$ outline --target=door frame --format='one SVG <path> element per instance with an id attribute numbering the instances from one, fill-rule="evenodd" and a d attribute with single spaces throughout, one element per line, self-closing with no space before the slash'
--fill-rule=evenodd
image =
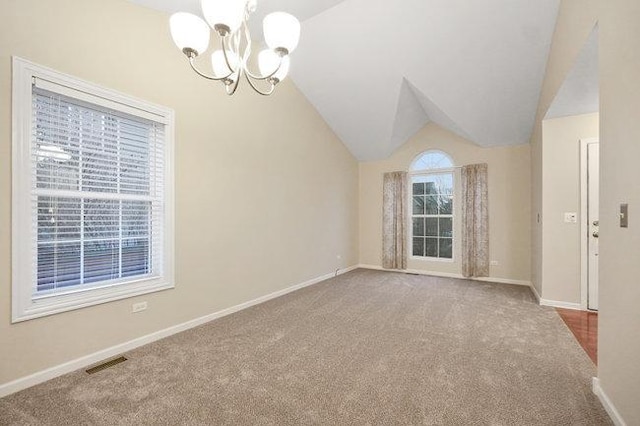
<path id="1" fill-rule="evenodd" d="M 580 156 L 580 248 L 580 261 L 581 265 L 580 269 L 581 293 L 580 305 L 582 310 L 588 310 L 588 258 L 589 254 L 588 250 L 589 236 L 588 211 L 588 187 L 588 180 L 587 145 L 593 143 L 599 143 L 599 138 L 587 138 L 579 140 Z"/>

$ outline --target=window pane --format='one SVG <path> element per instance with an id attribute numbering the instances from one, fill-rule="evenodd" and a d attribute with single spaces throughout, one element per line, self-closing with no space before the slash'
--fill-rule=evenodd
<path id="1" fill-rule="evenodd" d="M 414 237 L 413 240 L 413 255 L 416 256 L 424 256 L 424 240 L 426 239 L 418 237 Z"/>
<path id="2" fill-rule="evenodd" d="M 40 243 L 37 248 L 38 268 L 37 291 L 45 291 L 68 286 L 80 284 L 80 242 L 72 243 Z"/>
<path id="3" fill-rule="evenodd" d="M 452 218 L 439 218 L 439 236 L 442 237 L 452 237 Z"/>
<path id="4" fill-rule="evenodd" d="M 150 134 L 150 129 L 149 125 L 127 120 L 122 120 L 120 124 L 120 166 L 121 170 L 120 181 L 120 189 L 122 193 L 148 195 L 150 192 L 150 149 L 149 144 Z"/>
<path id="5" fill-rule="evenodd" d="M 453 204 L 453 198 L 449 196 L 441 196 L 439 199 L 439 213 L 442 214 L 452 214 Z"/>
<path id="6" fill-rule="evenodd" d="M 438 238 L 426 238 L 426 253 L 425 255 L 429 257 L 437 257 L 438 253 Z"/>
<path id="7" fill-rule="evenodd" d="M 118 185 L 118 130 L 117 119 L 101 111 L 82 108 L 81 112 L 82 132 L 82 146 L 81 150 L 82 158 L 82 191 L 116 192 Z"/>
<path id="8" fill-rule="evenodd" d="M 143 237 L 147 237 L 150 233 L 151 202 L 139 201 L 122 201 L 122 234 L 123 238 Z"/>
<path id="9" fill-rule="evenodd" d="M 438 236 L 438 219 L 436 218 L 426 218 L 426 236 Z"/>
<path id="10" fill-rule="evenodd" d="M 418 175 L 413 177 L 412 181 L 413 181 L 415 186 L 419 182 L 424 184 L 424 190 L 426 195 L 432 194 L 451 195 L 453 194 L 453 173 L 434 173 L 432 174 Z"/>
<path id="11" fill-rule="evenodd" d="M 38 229 L 38 241 L 60 241 L 79 240 L 80 236 L 80 199 L 38 196 L 38 217 L 37 221 Z"/>
<path id="12" fill-rule="evenodd" d="M 425 199 L 425 214 L 432 215 L 434 215 L 438 213 L 438 196 L 426 196 Z"/>
<path id="13" fill-rule="evenodd" d="M 119 278 L 119 245 L 117 240 L 109 241 L 89 241 L 84 243 L 84 282 L 86 283 L 109 280 Z"/>
<path id="14" fill-rule="evenodd" d="M 413 185 L 413 195 L 423 195 L 425 192 L 425 184 L 421 182 L 414 182 Z"/>
<path id="15" fill-rule="evenodd" d="M 413 221 L 413 235 L 416 236 L 425 236 L 425 233 L 424 218 L 415 218 L 414 216 Z"/>
<path id="16" fill-rule="evenodd" d="M 437 193 L 437 176 L 439 175 L 433 174 L 426 174 L 422 175 L 413 176 L 412 180 L 414 183 L 414 185 L 420 183 L 422 184 L 423 192 L 421 193 L 428 194 L 433 194 Z"/>
<path id="17" fill-rule="evenodd" d="M 120 209 L 119 201 L 113 200 L 102 200 L 88 199 L 84 201 L 84 235 L 85 239 L 110 239 L 119 238 Z"/>
<path id="18" fill-rule="evenodd" d="M 453 194 L 453 173 L 447 173 L 443 174 L 434 175 L 436 176 L 435 180 L 437 185 L 439 195 L 440 194 L 449 195 Z"/>
<path id="19" fill-rule="evenodd" d="M 37 157 L 36 177 L 37 187 L 40 188 L 66 190 L 78 190 L 79 174 L 77 159 L 61 160 L 51 158 L 47 155 L 68 155 L 67 150 L 60 148 L 56 145 L 52 145 L 45 143 L 40 143 L 35 154 Z M 49 154 L 50 150 L 54 154 Z"/>
<path id="20" fill-rule="evenodd" d="M 433 194 L 438 194 L 438 188 L 436 182 L 426 182 L 425 185 L 426 194 L 430 194 L 435 195 Z"/>
<path id="21" fill-rule="evenodd" d="M 423 196 L 413 196 L 413 214 L 416 215 L 420 215 L 424 214 L 425 211 L 424 206 L 425 201 Z"/>
<path id="22" fill-rule="evenodd" d="M 149 239 L 137 239 L 135 240 L 127 240 L 123 241 L 122 252 L 122 275 L 123 277 L 147 274 L 151 269 L 149 253 Z"/>
<path id="23" fill-rule="evenodd" d="M 69 107 L 68 103 L 48 96 L 36 96 L 33 103 L 34 113 L 34 134 L 33 153 L 36 166 L 36 184 L 38 188 L 70 190 L 77 190 L 79 179 L 79 139 L 80 129 L 78 117 L 78 110 Z"/>
<path id="24" fill-rule="evenodd" d="M 446 258 L 451 259 L 452 257 L 452 239 L 450 238 L 440 238 L 439 240 L 440 244 L 439 251 L 439 257 L 442 258 Z"/>

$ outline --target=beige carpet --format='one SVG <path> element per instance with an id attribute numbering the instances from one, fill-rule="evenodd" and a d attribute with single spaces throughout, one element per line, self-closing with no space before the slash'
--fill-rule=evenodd
<path id="1" fill-rule="evenodd" d="M 611 423 L 590 388 L 596 369 L 553 309 L 537 306 L 527 287 L 363 270 L 357 270 L 124 354 L 129 361 L 90 376 L 80 370 L 0 400 L 0 425 L 27 424 L 101 424 L 116 425 L 151 424 L 256 424 L 260 425 L 321 424 L 554 425 L 598 425 Z"/>

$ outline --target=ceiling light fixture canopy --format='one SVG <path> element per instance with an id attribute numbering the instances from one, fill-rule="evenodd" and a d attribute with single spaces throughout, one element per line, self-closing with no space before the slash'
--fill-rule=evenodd
<path id="1" fill-rule="evenodd" d="M 205 20 L 193 14 L 182 12 L 175 13 L 170 18 L 170 28 L 172 37 L 176 45 L 187 57 L 191 67 L 198 75 L 209 80 L 222 82 L 228 95 L 232 95 L 236 92 L 240 78 L 244 76 L 252 88 L 261 95 L 271 95 L 276 85 L 286 77 L 290 64 L 289 54 L 297 47 L 300 34 L 300 22 L 293 16 L 284 12 L 274 12 L 266 16 L 263 21 L 264 38 L 268 48 L 258 54 L 258 66 L 260 73 L 252 73 L 249 69 L 248 63 L 251 56 L 251 39 L 248 24 L 249 15 L 256 9 L 256 0 L 201 0 L 201 6 Z M 220 49 L 214 51 L 211 56 L 211 67 L 214 74 L 207 74 L 196 67 L 195 59 L 209 48 L 211 29 L 217 34 L 220 40 Z"/>

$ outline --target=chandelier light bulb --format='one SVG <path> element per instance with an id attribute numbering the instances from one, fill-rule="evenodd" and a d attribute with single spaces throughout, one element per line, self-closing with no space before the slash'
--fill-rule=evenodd
<path id="1" fill-rule="evenodd" d="M 264 40 L 270 48 L 275 50 L 286 49 L 286 53 L 292 53 L 298 44 L 300 33 L 300 23 L 293 15 L 283 12 L 273 12 L 266 16 L 263 21 Z"/>
<path id="2" fill-rule="evenodd" d="M 213 71 L 216 77 L 223 77 L 228 75 L 232 72 L 234 73 L 228 79 L 235 81 L 237 75 L 237 71 L 239 63 L 238 55 L 230 51 L 227 51 L 227 57 L 232 69 L 230 70 L 225 59 L 223 50 L 217 49 L 219 50 L 215 50 L 211 56 L 212 66 Z"/>
<path id="3" fill-rule="evenodd" d="M 201 6 L 204 17 L 210 26 L 219 32 L 222 29 L 227 32 L 233 32 L 238 29 L 243 22 L 247 0 L 201 0 Z"/>
<path id="4" fill-rule="evenodd" d="M 278 67 L 280 65 L 280 67 L 276 73 L 271 77 L 281 81 L 287 76 L 289 70 L 290 62 L 289 56 L 282 57 L 282 64 L 280 64 L 280 56 L 272 50 L 266 49 L 260 52 L 258 56 L 258 63 L 260 71 L 263 76 L 267 76 L 273 73 Z"/>
<path id="5" fill-rule="evenodd" d="M 172 37 L 174 42 L 180 50 L 190 49 L 196 52 L 196 54 L 200 54 L 207 50 L 209 43 L 210 33 L 210 29 L 206 22 L 196 15 L 184 12 L 178 12 L 170 16 L 170 28 Z"/>

